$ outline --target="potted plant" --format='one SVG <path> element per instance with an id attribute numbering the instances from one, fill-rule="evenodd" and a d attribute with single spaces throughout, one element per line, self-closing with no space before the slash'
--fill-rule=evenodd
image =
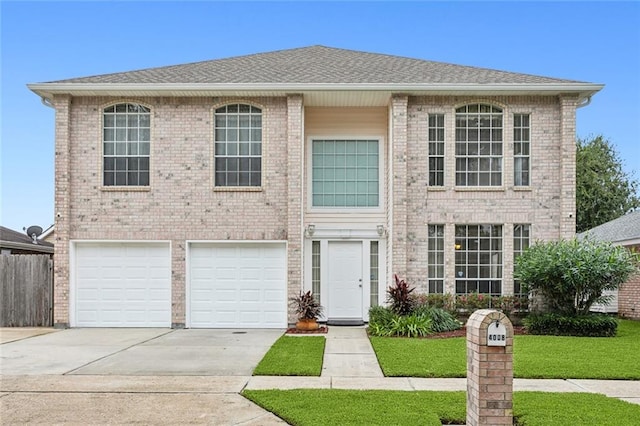
<path id="1" fill-rule="evenodd" d="M 313 295 L 311 291 L 301 292 L 299 296 L 290 298 L 291 304 L 297 314 L 298 320 L 295 327 L 299 330 L 315 330 L 319 328 L 317 321 L 318 317 L 321 315 L 323 308 Z"/>

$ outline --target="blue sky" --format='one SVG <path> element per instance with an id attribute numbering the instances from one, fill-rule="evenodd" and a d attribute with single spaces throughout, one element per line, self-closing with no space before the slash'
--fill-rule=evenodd
<path id="1" fill-rule="evenodd" d="M 611 140 L 624 161 L 626 171 L 640 179 L 640 2 L 324 2 L 156 2 L 150 1 L 32 2 L 0 0 L 1 30 L 1 199 L 0 224 L 16 230 L 35 224 L 46 227 L 54 222 L 54 111 L 41 103 L 38 97 L 27 89 L 25 84 L 213 59 L 318 44 L 329 46 L 606 84 L 605 88 L 593 98 L 592 104 L 578 111 L 577 132 L 581 138 L 602 134 Z"/>

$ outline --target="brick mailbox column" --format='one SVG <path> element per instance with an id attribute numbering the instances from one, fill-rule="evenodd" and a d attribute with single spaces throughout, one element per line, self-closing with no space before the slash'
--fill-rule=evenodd
<path id="1" fill-rule="evenodd" d="M 509 319 L 503 313 L 493 310 L 485 309 L 474 312 L 467 321 L 467 415 L 466 422 L 467 426 L 484 425 L 513 425 L 512 399 L 513 385 L 513 328 Z"/>

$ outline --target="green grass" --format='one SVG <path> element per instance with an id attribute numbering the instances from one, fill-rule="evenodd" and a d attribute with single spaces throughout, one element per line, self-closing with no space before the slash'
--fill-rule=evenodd
<path id="1" fill-rule="evenodd" d="M 319 376 L 321 373 L 325 343 L 325 336 L 310 336 L 296 337 L 284 335 L 277 340 L 260 362 L 254 371 L 253 375 L 305 376 Z"/>
<path id="2" fill-rule="evenodd" d="M 514 376 L 520 378 L 575 378 L 640 380 L 640 329 L 640 322 L 622 320 L 619 325 L 617 336 L 612 338 L 563 337 L 555 336 L 514 336 Z M 466 338 L 436 339 L 415 339 L 371 337 L 371 341 L 385 376 L 430 377 L 466 377 Z"/>
<path id="3" fill-rule="evenodd" d="M 301 390 L 245 390 L 242 395 L 277 415 L 289 423 L 296 426 L 313 425 L 438 425 L 442 423 L 465 424 L 466 401 L 464 392 L 402 391 L 369 391 L 322 389 L 305 389 Z M 518 424 L 526 426 L 578 426 L 582 425 L 617 426 L 636 425 L 640 414 L 640 406 L 597 394 L 569 393 L 516 392 L 514 396 L 514 414 L 518 419 Z"/>

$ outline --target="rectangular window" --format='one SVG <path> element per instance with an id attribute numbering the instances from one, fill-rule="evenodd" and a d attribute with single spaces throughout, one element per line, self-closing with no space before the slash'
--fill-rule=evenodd
<path id="1" fill-rule="evenodd" d="M 444 271 L 445 267 L 444 262 L 444 225 L 428 225 L 428 293 L 444 293 Z"/>
<path id="2" fill-rule="evenodd" d="M 312 140 L 312 206 L 317 207 L 344 207 L 348 208 L 375 207 L 380 206 L 379 193 L 379 163 L 380 157 L 378 140 Z"/>
<path id="3" fill-rule="evenodd" d="M 149 186 L 150 131 L 150 109 L 142 105 L 130 103 L 124 103 L 108 107 L 103 110 L 103 186 Z"/>
<path id="4" fill-rule="evenodd" d="M 515 224 L 514 227 L 513 253 L 514 261 L 515 266 L 515 261 L 519 255 L 523 253 L 530 245 L 530 231 L 531 225 L 527 224 Z M 527 295 L 523 291 L 519 280 L 514 279 L 514 295 L 518 296 Z"/>
<path id="5" fill-rule="evenodd" d="M 514 114 L 514 186 L 530 186 L 530 116 L 527 114 Z"/>
<path id="6" fill-rule="evenodd" d="M 370 246 L 370 307 L 378 306 L 379 288 L 379 241 L 371 241 Z"/>
<path id="7" fill-rule="evenodd" d="M 429 175 L 429 186 L 444 186 L 444 164 L 445 156 L 444 152 L 445 148 L 444 137 L 444 114 L 429 114 L 428 122 L 429 126 L 428 135 Z"/>
<path id="8" fill-rule="evenodd" d="M 216 109 L 214 129 L 215 135 L 215 186 L 232 187 L 261 186 L 262 156 L 262 110 L 256 107 L 244 104 L 231 104 Z"/>
<path id="9" fill-rule="evenodd" d="M 320 241 L 312 241 L 312 293 L 317 301 L 320 302 L 321 290 L 321 280 L 320 245 Z"/>
<path id="10" fill-rule="evenodd" d="M 481 104 L 470 104 L 456 109 L 455 153 L 456 157 L 456 186 L 502 186 L 502 151 L 503 147 L 502 122 L 502 110 L 494 106 Z"/>
<path id="11" fill-rule="evenodd" d="M 502 291 L 502 225 L 497 225 L 485 224 L 481 225 L 455 225 L 455 260 L 456 294 L 480 293 L 495 296 L 501 295 Z"/>

